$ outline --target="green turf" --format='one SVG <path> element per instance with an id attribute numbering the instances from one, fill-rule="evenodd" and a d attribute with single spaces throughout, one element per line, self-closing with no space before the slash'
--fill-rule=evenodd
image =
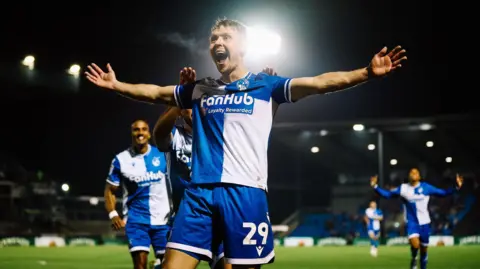
<path id="1" fill-rule="evenodd" d="M 353 269 L 407 269 L 409 261 L 409 248 L 404 246 L 384 247 L 379 248 L 379 256 L 374 258 L 369 255 L 369 247 L 327 247 L 293 248 L 276 247 L 276 263 L 263 267 L 274 269 Z M 132 268 L 131 261 L 128 251 L 125 246 L 100 246 L 96 247 L 74 247 L 52 248 L 18 247 L 10 247 L 0 248 L 0 269 L 14 269 L 18 268 L 27 269 L 36 268 L 51 269 L 80 269 L 115 268 Z M 429 252 L 429 269 L 480 269 L 480 246 L 456 246 L 454 247 L 432 247 Z M 209 266 L 203 263 L 199 268 L 205 269 Z"/>

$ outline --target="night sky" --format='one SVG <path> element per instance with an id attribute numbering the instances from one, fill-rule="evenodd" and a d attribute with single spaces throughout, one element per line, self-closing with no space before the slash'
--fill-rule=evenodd
<path id="1" fill-rule="evenodd" d="M 275 1 L 153 1 L 149 3 L 114 1 L 109 3 L 98 1 L 65 2 L 53 3 L 16 1 L 6 15 L 1 18 L 3 26 L 0 59 L 1 82 L 0 97 L 2 128 L 0 149 L 30 170 L 42 169 L 59 180 L 69 182 L 73 193 L 101 195 L 111 159 L 130 144 L 129 123 L 138 118 L 147 119 L 152 126 L 164 107 L 135 102 L 91 85 L 84 77 L 80 77 L 80 86 L 74 90 L 62 86 L 62 79 L 68 79 L 64 71 L 75 62 L 83 67 L 92 62 L 103 66 L 110 61 L 119 80 L 135 83 L 139 82 L 169 85 L 177 83 L 179 70 L 186 65 L 196 68 L 199 77 L 219 76 L 207 53 L 209 29 L 216 18 L 225 16 L 242 21 L 248 25 L 265 25 L 279 33 L 283 41 L 280 55 L 255 63 L 251 70 L 258 73 L 260 66 L 271 65 L 283 76 L 312 76 L 331 71 L 355 69 L 367 65 L 373 55 L 384 46 L 391 48 L 398 44 L 405 48 L 409 59 L 402 70 L 391 76 L 341 93 L 320 97 L 313 97 L 296 104 L 282 106 L 275 122 L 326 121 L 395 117 L 410 117 L 473 112 L 477 108 L 466 105 L 467 98 L 458 95 L 460 90 L 452 94 L 449 79 L 447 29 L 441 19 L 441 7 L 433 5 L 432 1 L 305 1 Z M 35 70 L 42 85 L 26 82 L 18 74 L 21 60 L 26 54 L 33 54 L 37 59 Z M 455 98 L 459 100 L 456 105 L 450 105 Z"/>

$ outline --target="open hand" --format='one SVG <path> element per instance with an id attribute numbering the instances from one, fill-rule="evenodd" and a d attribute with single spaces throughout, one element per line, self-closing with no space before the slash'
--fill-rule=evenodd
<path id="1" fill-rule="evenodd" d="M 371 176 L 370 183 L 371 187 L 373 187 L 377 185 L 378 183 L 378 176 L 373 176 L 372 178 Z"/>
<path id="2" fill-rule="evenodd" d="M 463 178 L 463 177 L 458 174 L 456 176 L 456 183 L 457 189 L 460 189 L 462 187 L 464 179 Z"/>
<path id="3" fill-rule="evenodd" d="M 402 67 L 401 63 L 407 59 L 406 55 L 405 57 L 406 50 L 401 48 L 401 46 L 394 47 L 394 49 L 387 53 L 387 47 L 385 47 L 378 53 L 373 57 L 369 66 L 369 70 L 371 75 L 375 77 L 382 77 L 387 75 L 393 71 L 398 69 Z"/>
<path id="4" fill-rule="evenodd" d="M 114 84 L 117 82 L 115 74 L 110 64 L 107 64 L 107 68 L 108 72 L 106 73 L 99 67 L 95 64 L 93 63 L 87 67 L 90 70 L 85 72 L 86 78 L 91 82 L 98 86 L 103 88 L 112 89 L 114 88 Z"/>

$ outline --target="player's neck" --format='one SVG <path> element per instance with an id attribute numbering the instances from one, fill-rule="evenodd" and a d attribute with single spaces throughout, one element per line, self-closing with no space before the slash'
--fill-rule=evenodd
<path id="1" fill-rule="evenodd" d="M 410 182 L 410 185 L 414 187 L 419 185 L 420 183 L 420 181 L 416 181 L 418 182 Z"/>
<path id="2" fill-rule="evenodd" d="M 223 73 L 221 79 L 223 82 L 230 83 L 234 81 L 238 80 L 244 77 L 248 74 L 248 70 L 244 65 L 240 65 L 230 72 Z"/>
<path id="3" fill-rule="evenodd" d="M 148 149 L 149 149 L 149 145 L 148 144 L 144 144 L 142 145 L 137 145 L 133 146 L 133 149 L 136 154 L 143 154 L 147 153 Z"/>

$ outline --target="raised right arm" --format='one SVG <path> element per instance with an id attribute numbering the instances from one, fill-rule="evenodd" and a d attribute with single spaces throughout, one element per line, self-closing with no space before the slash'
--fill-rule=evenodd
<path id="1" fill-rule="evenodd" d="M 118 93 L 135 100 L 140 101 L 151 103 L 155 103 L 166 104 L 172 106 L 177 106 L 174 97 L 174 91 L 177 86 L 159 86 L 151 84 L 131 84 L 123 82 L 116 81 L 114 85 L 112 90 Z"/>
<path id="2" fill-rule="evenodd" d="M 133 84 L 117 81 L 115 73 L 110 64 L 107 64 L 107 70 L 106 74 L 100 67 L 93 63 L 88 66 L 89 71 L 85 72 L 86 78 L 91 82 L 100 87 L 111 90 L 135 100 L 151 103 L 158 103 L 173 106 L 177 106 L 184 103 L 188 104 L 189 99 L 191 99 L 191 93 L 194 87 L 175 86 L 161 86 L 150 84 Z M 180 98 L 184 100 L 176 100 Z"/>

